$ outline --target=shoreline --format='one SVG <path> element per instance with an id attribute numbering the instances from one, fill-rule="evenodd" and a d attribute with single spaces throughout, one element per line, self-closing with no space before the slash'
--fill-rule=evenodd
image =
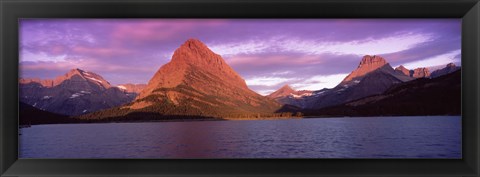
<path id="1" fill-rule="evenodd" d="M 148 120 L 126 121 L 93 121 L 69 122 L 50 123 L 32 124 L 18 124 L 19 129 L 25 128 L 29 128 L 30 126 L 41 125 L 67 124 L 92 124 L 115 123 L 138 123 L 161 122 L 185 122 L 208 121 L 236 121 L 259 120 L 281 120 L 304 119 L 318 119 L 341 118 L 373 118 L 377 117 L 377 118 L 400 117 L 424 117 L 447 116 L 463 116 L 461 115 L 420 115 L 416 116 L 358 116 L 354 117 L 346 116 L 324 116 L 326 117 L 318 116 L 314 116 L 292 117 L 281 117 L 247 118 L 211 118 L 205 119 L 207 118 L 191 119 L 172 119 L 152 120 Z"/>

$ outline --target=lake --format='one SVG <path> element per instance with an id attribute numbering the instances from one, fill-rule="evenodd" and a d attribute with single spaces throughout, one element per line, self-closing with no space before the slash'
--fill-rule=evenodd
<path id="1" fill-rule="evenodd" d="M 208 121 L 180 122 L 113 123 L 77 124 L 36 125 L 29 128 L 23 128 L 19 137 L 19 158 L 26 158 L 461 158 L 461 116 L 429 116 L 427 117 L 380 117 L 358 118 L 320 118 L 277 120 Z"/>

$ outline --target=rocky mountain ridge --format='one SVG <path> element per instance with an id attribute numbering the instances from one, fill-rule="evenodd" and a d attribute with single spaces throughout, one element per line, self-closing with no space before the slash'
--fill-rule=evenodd
<path id="1" fill-rule="evenodd" d="M 453 63 L 448 63 L 450 64 L 447 64 L 444 68 L 436 70 L 431 73 L 430 77 L 433 78 L 439 77 L 447 74 L 452 73 L 456 71 L 461 69 L 461 67 L 457 66 Z"/>
<path id="2" fill-rule="evenodd" d="M 447 65 L 445 68 L 435 71 L 431 75 L 428 68 L 418 68 L 410 70 L 401 65 L 394 70 L 390 65 L 383 57 L 375 55 L 365 55 L 361 60 L 357 68 L 342 80 L 342 82 L 332 89 L 324 89 L 317 91 L 309 91 L 308 95 L 293 97 L 294 90 L 285 86 L 269 95 L 268 96 L 283 104 L 287 104 L 299 107 L 305 109 L 319 109 L 344 103 L 354 100 L 373 95 L 381 94 L 391 87 L 395 85 L 412 81 L 416 79 L 437 77 L 443 75 L 453 72 L 459 69 L 452 63 Z"/>
<path id="3" fill-rule="evenodd" d="M 409 76 L 415 78 L 428 78 L 430 77 L 430 73 L 429 69 L 424 67 L 418 68 L 416 68 L 412 70 L 410 70 L 406 68 L 402 65 L 399 65 L 401 66 L 395 68 L 395 71 L 404 75 Z"/>
<path id="4" fill-rule="evenodd" d="M 426 78 L 422 78 L 392 86 L 392 87 L 383 93 L 362 98 L 342 104 L 324 108 L 317 110 L 312 110 L 306 111 L 306 115 L 341 116 L 407 116 L 430 115 L 461 115 L 461 72 L 457 70 L 452 72 L 432 79 Z"/>
<path id="5" fill-rule="evenodd" d="M 362 57 L 357 68 L 355 69 L 348 75 L 335 87 L 331 89 L 323 89 L 320 91 L 311 91 L 310 94 L 296 99 L 287 96 L 277 97 L 276 100 L 284 104 L 289 104 L 300 107 L 304 109 L 316 109 L 339 104 L 367 96 L 381 93 L 393 85 L 396 84 L 413 80 L 414 78 L 403 74 L 393 69 L 387 61 L 383 57 L 375 55 L 366 55 Z"/>
<path id="6" fill-rule="evenodd" d="M 129 102 L 134 99 L 135 95 L 130 94 L 123 91 L 116 87 L 112 87 L 109 82 L 99 75 L 95 73 L 82 70 L 77 68 L 78 69 L 73 69 L 63 75 L 51 80 L 31 79 L 27 78 L 23 79 L 19 79 L 20 101 L 30 105 L 41 110 L 47 111 L 58 114 L 67 115 L 77 115 L 84 114 L 121 105 Z"/>

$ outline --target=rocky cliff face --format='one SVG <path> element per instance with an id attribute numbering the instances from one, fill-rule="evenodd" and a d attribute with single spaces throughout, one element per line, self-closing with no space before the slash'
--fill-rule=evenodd
<path id="1" fill-rule="evenodd" d="M 402 65 L 398 66 L 400 67 L 395 68 L 395 71 L 399 73 L 404 74 L 406 76 L 410 76 L 410 70 L 409 70 Z"/>
<path id="2" fill-rule="evenodd" d="M 411 80 L 412 79 L 407 76 L 403 75 L 396 72 L 393 69 L 389 64 L 383 57 L 374 55 L 373 56 L 367 55 L 365 55 L 361 60 L 361 61 L 356 69 L 349 74 L 339 85 L 340 86 L 351 85 L 349 86 L 354 85 L 356 84 L 368 74 L 375 71 L 380 70 L 384 71 L 384 72 L 394 76 L 395 77 L 400 80 L 405 81 Z"/>
<path id="3" fill-rule="evenodd" d="M 366 55 L 361 59 L 361 60 L 357 68 L 348 75 L 340 84 L 341 85 L 347 84 L 351 82 L 356 80 L 357 81 L 364 77 L 367 74 L 377 69 L 382 67 L 387 64 L 386 60 L 383 58 L 379 56 L 373 55 L 374 56 Z"/>
<path id="4" fill-rule="evenodd" d="M 395 68 L 395 71 L 404 75 L 407 76 L 414 78 L 429 78 L 430 76 L 430 72 L 428 68 L 423 68 L 425 67 L 419 68 L 415 68 L 417 69 L 410 70 L 406 68 L 402 65 L 398 66 L 400 67 Z"/>
<path id="5" fill-rule="evenodd" d="M 19 79 L 20 97 L 20 101 L 42 110 L 65 115 L 78 115 L 96 111 L 121 105 L 130 102 L 134 97 L 125 93 L 119 89 L 111 86 L 109 82 L 99 75 L 95 73 L 86 71 L 79 69 L 72 69 L 67 73 L 52 80 L 30 79 Z"/>
<path id="6" fill-rule="evenodd" d="M 428 68 L 417 68 L 413 70 L 411 70 L 411 74 L 410 76 L 414 78 L 428 78 L 430 77 L 430 73 Z"/>

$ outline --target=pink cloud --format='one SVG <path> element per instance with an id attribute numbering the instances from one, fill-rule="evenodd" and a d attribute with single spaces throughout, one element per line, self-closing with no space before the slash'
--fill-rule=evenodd
<path id="1" fill-rule="evenodd" d="M 27 70 L 55 70 L 60 71 L 67 70 L 75 68 L 79 68 L 91 71 L 114 72 L 144 72 L 153 73 L 158 68 L 148 67 L 131 67 L 123 65 L 116 65 L 109 63 L 108 64 L 99 62 L 100 61 L 93 60 L 76 60 L 75 62 L 65 61 L 57 62 L 47 61 L 43 61 L 31 62 L 22 64 L 22 69 Z"/>
<path id="2" fill-rule="evenodd" d="M 134 53 L 132 52 L 134 51 L 122 48 L 108 48 L 90 47 L 77 46 L 72 48 L 72 51 L 76 53 L 76 54 L 85 55 L 91 55 L 105 57 L 120 56 L 130 54 Z"/>
<path id="3" fill-rule="evenodd" d="M 114 45 L 118 45 L 122 42 L 127 41 L 133 42 L 156 41 L 170 39 L 177 37 L 184 34 L 189 31 L 195 30 L 195 28 L 200 28 L 208 26 L 217 26 L 223 24 L 223 20 L 205 20 L 204 23 L 198 23 L 198 20 L 165 20 L 161 21 L 155 20 L 143 20 L 141 21 L 135 21 L 132 23 L 125 23 L 117 24 L 114 28 L 111 34 Z"/>
<path id="4" fill-rule="evenodd" d="M 49 53 L 53 55 L 60 55 L 65 53 L 66 51 L 66 47 L 65 47 L 62 45 L 54 45 L 56 46 L 52 46 L 50 49 L 50 52 Z"/>
<path id="5" fill-rule="evenodd" d="M 59 62 L 43 61 L 39 61 L 31 64 L 22 64 L 21 70 L 26 70 L 65 70 L 65 68 L 69 69 L 78 68 L 82 68 L 80 67 L 84 65 L 79 62 Z"/>
<path id="6" fill-rule="evenodd" d="M 53 42 L 51 43 L 41 44 L 39 43 L 35 43 L 27 45 L 24 45 L 20 46 L 20 51 L 25 52 L 23 51 L 27 51 L 31 53 L 45 53 L 46 55 L 50 55 L 54 56 L 63 55 L 67 53 L 68 53 L 69 47 L 65 44 L 63 44 L 59 42 Z"/>
<path id="7" fill-rule="evenodd" d="M 238 65 L 245 65 L 266 66 L 282 64 L 283 65 L 305 65 L 318 64 L 323 62 L 323 61 L 319 56 L 311 55 L 295 56 L 293 57 L 289 55 L 264 55 L 258 56 L 260 55 L 240 55 L 236 56 L 233 56 L 227 59 L 228 63 L 233 66 Z"/>

